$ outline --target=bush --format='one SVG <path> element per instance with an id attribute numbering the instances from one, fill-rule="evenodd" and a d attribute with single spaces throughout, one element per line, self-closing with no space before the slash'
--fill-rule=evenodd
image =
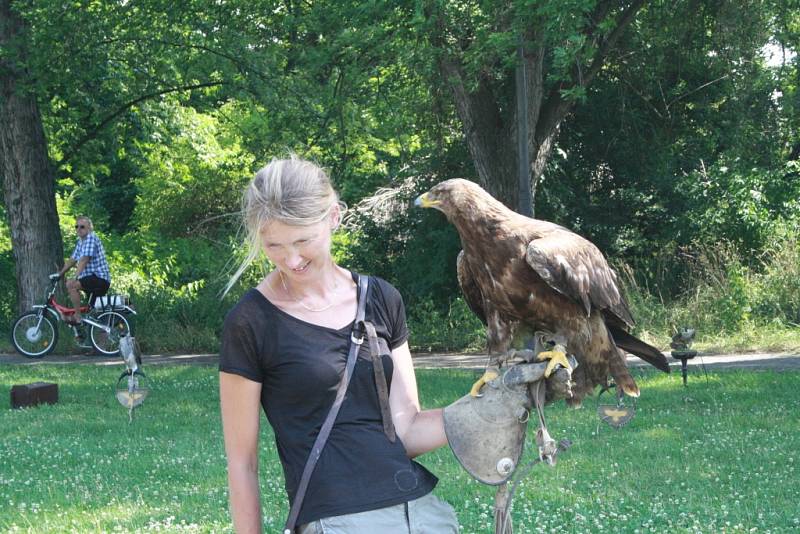
<path id="1" fill-rule="evenodd" d="M 211 352 L 218 350 L 219 336 L 224 315 L 237 300 L 246 283 L 251 282 L 257 266 L 248 272 L 243 283 L 221 300 L 221 292 L 226 282 L 237 247 L 232 240 L 228 244 L 188 238 L 169 238 L 152 233 L 129 236 L 113 240 L 107 248 L 113 278 L 112 291 L 129 294 L 138 314 L 135 320 L 137 335 L 144 352 L 174 352 L 178 351 Z"/>
<path id="2" fill-rule="evenodd" d="M 413 350 L 422 352 L 463 350 L 472 351 L 485 349 L 485 327 L 469 308 L 463 298 L 457 296 L 444 311 L 438 309 L 430 298 L 419 300 L 408 312 L 408 321 L 410 332 L 410 345 Z"/>
<path id="3" fill-rule="evenodd" d="M 754 295 L 753 310 L 754 315 L 769 320 L 778 319 L 785 324 L 796 327 L 800 324 L 800 244 L 798 240 L 798 231 L 796 227 L 784 226 L 776 237 L 775 243 L 763 256 L 763 272 L 755 277 L 753 291 Z"/>
<path id="4" fill-rule="evenodd" d="M 667 298 L 641 287 L 630 268 L 622 267 L 622 281 L 637 325 L 636 330 L 644 339 L 663 347 L 676 328 L 686 325 L 697 329 L 699 341 L 723 350 L 745 347 L 772 348 L 789 348 L 797 341 L 791 331 L 800 323 L 800 250 L 797 225 L 784 223 L 772 248 L 758 258 L 743 256 L 729 243 L 721 242 L 708 246 L 693 258 L 685 258 L 679 268 L 688 272 L 682 290 L 673 297 Z"/>

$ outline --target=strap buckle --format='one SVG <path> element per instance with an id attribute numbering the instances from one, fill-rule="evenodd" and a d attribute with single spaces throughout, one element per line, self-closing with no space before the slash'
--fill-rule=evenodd
<path id="1" fill-rule="evenodd" d="M 362 345 L 364 341 L 366 336 L 367 330 L 361 310 L 360 309 L 358 315 L 351 331 L 351 341 L 356 345 Z"/>
<path id="2" fill-rule="evenodd" d="M 351 340 L 354 344 L 359 345 L 363 344 L 364 340 L 364 334 L 362 333 L 360 337 L 361 338 L 356 338 L 356 335 L 354 330 L 352 333 L 351 331 Z"/>

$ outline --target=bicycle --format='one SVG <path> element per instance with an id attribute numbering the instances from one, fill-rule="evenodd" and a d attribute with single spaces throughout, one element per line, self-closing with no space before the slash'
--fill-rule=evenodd
<path id="1" fill-rule="evenodd" d="M 58 340 L 58 322 L 63 321 L 69 325 L 79 346 L 85 348 L 92 348 L 101 355 L 114 356 L 120 354 L 120 339 L 125 336 L 133 335 L 133 329 L 127 317 L 137 313 L 130 307 L 127 297 L 123 295 L 95 296 L 93 306 L 86 305 L 80 306 L 81 321 L 74 325 L 62 317 L 75 315 L 75 308 L 64 306 L 56 301 L 55 294 L 61 275 L 56 273 L 49 275 L 51 283 L 46 295 L 44 304 L 35 304 L 33 309 L 22 314 L 16 319 L 11 330 L 11 341 L 17 351 L 28 358 L 42 358 L 54 349 Z M 89 327 L 89 340 L 91 345 L 82 344 L 83 337 L 80 327 L 85 325 Z"/>

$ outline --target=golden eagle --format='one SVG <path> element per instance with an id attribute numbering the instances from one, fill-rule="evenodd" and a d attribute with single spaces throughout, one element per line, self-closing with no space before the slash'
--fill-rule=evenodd
<path id="1" fill-rule="evenodd" d="M 463 249 L 458 256 L 457 269 L 459 285 L 470 308 L 487 325 L 488 349 L 490 357 L 486 378 L 492 377 L 511 348 L 513 338 L 543 331 L 563 340 L 567 352 L 576 356 L 579 364 L 573 375 L 574 384 L 572 404 L 577 404 L 598 385 L 606 386 L 609 373 L 625 394 L 638 397 L 639 389 L 627 369 L 622 349 L 636 355 L 665 372 L 669 372 L 669 366 L 662 352 L 627 333 L 634 323 L 627 302 L 617 286 L 616 275 L 594 244 L 561 226 L 517 214 L 495 199 L 475 183 L 461 179 L 452 179 L 440 183 L 416 199 L 415 205 L 441 210 L 458 231 Z M 548 351 L 546 357 L 563 357 L 562 350 Z M 472 388 L 475 395 L 483 382 L 483 379 Z"/>

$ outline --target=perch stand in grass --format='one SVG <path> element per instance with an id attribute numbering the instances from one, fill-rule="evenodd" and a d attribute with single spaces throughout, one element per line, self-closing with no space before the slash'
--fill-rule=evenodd
<path id="1" fill-rule="evenodd" d="M 126 365 L 126 369 L 118 378 L 115 389 L 115 396 L 120 404 L 128 409 L 129 425 L 132 421 L 134 409 L 141 405 L 149 394 L 150 389 L 145 375 L 141 369 L 141 352 L 135 338 L 129 335 L 123 335 L 120 339 L 120 353 Z"/>
<path id="2" fill-rule="evenodd" d="M 692 343 L 696 334 L 696 330 L 688 327 L 681 327 L 672 337 L 670 345 L 672 349 L 671 356 L 676 359 L 681 361 L 681 370 L 683 384 L 686 388 L 688 373 L 687 361 L 697 356 L 698 352 L 690 349 Z"/>

